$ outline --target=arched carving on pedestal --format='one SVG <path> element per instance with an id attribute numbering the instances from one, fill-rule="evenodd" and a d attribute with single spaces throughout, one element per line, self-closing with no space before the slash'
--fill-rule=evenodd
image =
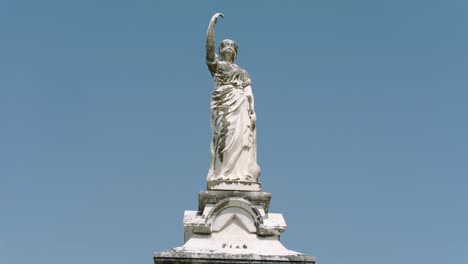
<path id="1" fill-rule="evenodd" d="M 238 222 L 242 226 L 250 233 L 257 233 L 260 227 L 263 223 L 263 218 L 261 215 L 259 210 L 252 203 L 247 200 L 240 198 L 227 198 L 218 202 L 214 207 L 209 213 L 207 217 L 206 223 L 211 226 L 211 231 L 214 232 L 220 231 L 233 220 Z"/>

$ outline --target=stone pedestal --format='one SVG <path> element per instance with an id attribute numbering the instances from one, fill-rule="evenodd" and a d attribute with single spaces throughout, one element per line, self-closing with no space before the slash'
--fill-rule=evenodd
<path id="1" fill-rule="evenodd" d="M 280 235 L 287 227 L 282 214 L 269 213 L 269 206 L 272 194 L 259 191 L 217 190 L 211 190 L 199 192 L 199 207 L 197 211 L 185 211 L 184 218 L 184 246 L 153 254 L 155 264 L 162 263 L 308 263 L 315 264 L 315 258 L 311 256 L 306 256 L 300 253 L 286 249 L 280 242 Z"/>

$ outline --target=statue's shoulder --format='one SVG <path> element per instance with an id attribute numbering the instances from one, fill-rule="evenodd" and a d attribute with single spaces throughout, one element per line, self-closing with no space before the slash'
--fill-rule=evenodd
<path id="1" fill-rule="evenodd" d="M 243 76 L 245 80 L 250 79 L 248 72 L 244 69 L 239 67 L 241 70 Z"/>
<path id="2" fill-rule="evenodd" d="M 244 69 L 240 67 L 239 68 L 240 73 L 241 71 L 242 81 L 243 81 L 242 86 L 245 87 L 252 84 L 251 83 L 251 82 L 248 72 Z"/>
<path id="3" fill-rule="evenodd" d="M 244 69 L 238 65 L 234 63 L 232 63 L 232 67 L 238 72 L 242 73 L 245 77 L 249 77 L 248 72 Z"/>

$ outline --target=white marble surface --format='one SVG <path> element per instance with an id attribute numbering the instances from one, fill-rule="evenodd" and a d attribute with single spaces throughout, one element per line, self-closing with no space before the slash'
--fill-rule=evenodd
<path id="1" fill-rule="evenodd" d="M 233 40 L 225 39 L 219 44 L 219 57 L 215 52 L 214 30 L 218 17 L 225 17 L 220 13 L 216 13 L 211 19 L 207 30 L 206 47 L 206 63 L 215 83 L 211 98 L 211 126 L 212 130 L 211 151 L 211 162 L 207 177 L 207 181 L 240 181 L 257 182 L 260 174 L 260 168 L 257 163 L 256 122 L 256 114 L 254 108 L 254 100 L 250 78 L 247 72 L 234 62 L 238 54 L 238 46 Z"/>
<path id="2" fill-rule="evenodd" d="M 192 211 L 186 211 L 184 219 L 185 235 L 185 245 L 176 249 L 188 252 L 213 252 L 231 254 L 281 255 L 301 255 L 300 253 L 286 249 L 279 240 L 281 234 L 286 228 L 286 224 L 281 214 L 265 213 L 264 208 L 241 198 L 226 198 L 215 204 L 207 204 L 202 212 Z"/>

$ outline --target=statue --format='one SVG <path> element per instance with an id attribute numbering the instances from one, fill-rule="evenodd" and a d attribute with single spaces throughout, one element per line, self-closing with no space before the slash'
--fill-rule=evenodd
<path id="1" fill-rule="evenodd" d="M 207 178 L 208 182 L 236 182 L 257 183 L 260 172 L 260 168 L 257 163 L 256 152 L 256 115 L 254 109 L 254 98 L 252 93 L 251 82 L 248 73 L 236 64 L 235 60 L 237 56 L 238 46 L 233 40 L 227 39 L 221 42 L 219 48 L 219 58 L 215 53 L 214 27 L 219 17 L 225 17 L 220 13 L 216 13 L 211 19 L 207 30 L 206 49 L 206 62 L 209 70 L 215 82 L 215 87 L 211 97 L 211 126 L 212 130 L 211 153 L 211 163 Z"/>
<path id="2" fill-rule="evenodd" d="M 270 264 L 275 263 L 291 264 L 296 263 L 315 264 L 315 258 L 288 249 L 280 242 L 280 235 L 288 228 L 282 214 L 269 212 L 271 193 L 263 192 L 258 181 L 260 170 L 256 160 L 256 118 L 250 78 L 245 70 L 235 64 L 238 48 L 237 44 L 231 40 L 223 40 L 219 47 L 219 58 L 215 53 L 214 27 L 219 17 L 224 17 L 220 12 L 212 16 L 208 29 L 206 44 L 206 62 L 215 83 L 211 98 L 211 124 L 212 130 L 211 153 L 211 163 L 207 178 L 207 190 L 198 193 L 198 210 L 188 210 L 184 212 L 184 245 L 154 254 L 154 264 L 223 263 L 227 264 L 244 263 Z"/>

